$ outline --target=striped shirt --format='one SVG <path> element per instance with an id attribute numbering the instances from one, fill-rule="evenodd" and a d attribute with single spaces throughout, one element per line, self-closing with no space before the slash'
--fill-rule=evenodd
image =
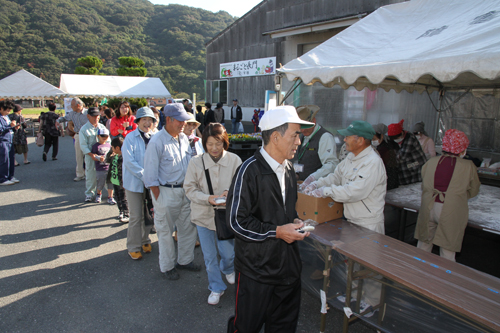
<path id="1" fill-rule="evenodd" d="M 84 109 L 81 113 L 73 112 L 75 111 L 67 113 L 64 117 L 59 117 L 59 122 L 70 121 L 72 121 L 74 125 L 74 131 L 78 134 L 83 125 L 84 125 L 88 122 L 87 113 L 87 109 Z"/>

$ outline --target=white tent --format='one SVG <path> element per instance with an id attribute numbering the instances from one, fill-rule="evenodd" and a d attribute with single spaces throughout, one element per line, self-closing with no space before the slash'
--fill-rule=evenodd
<path id="1" fill-rule="evenodd" d="M 169 98 L 171 95 L 159 78 L 143 77 L 113 76 L 89 75 L 65 74 L 61 74 L 60 87 L 71 96 L 90 97 L 117 97 L 140 98 Z"/>
<path id="2" fill-rule="evenodd" d="M 413 0 L 408 2 L 384 6 L 302 56 L 288 63 L 278 71 L 292 81 L 300 79 L 307 84 L 318 82 L 330 87 L 337 84 L 344 88 L 354 86 L 358 91 L 366 87 L 372 90 L 382 88 L 387 91 L 393 89 L 398 92 L 402 90 L 423 92 L 427 87 L 429 91 L 443 89 L 486 88 L 500 88 L 500 0 Z"/>
<path id="3" fill-rule="evenodd" d="M 19 99 L 42 99 L 66 96 L 65 92 L 55 87 L 49 83 L 39 78 L 23 69 L 1 80 L 0 81 L 0 98 Z"/>

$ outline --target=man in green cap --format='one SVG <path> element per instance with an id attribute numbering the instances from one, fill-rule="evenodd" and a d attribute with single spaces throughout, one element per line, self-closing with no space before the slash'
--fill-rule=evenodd
<path id="1" fill-rule="evenodd" d="M 320 179 L 307 186 L 304 192 L 315 197 L 330 197 L 336 201 L 344 203 L 344 214 L 348 221 L 379 233 L 384 234 L 384 211 L 387 179 L 386 172 L 382 159 L 372 147 L 371 142 L 375 132 L 370 124 L 364 121 L 355 121 L 348 127 L 337 132 L 345 137 L 346 148 L 349 153 L 345 159 L 337 166 L 334 173 Z M 380 283 L 370 280 L 364 282 L 361 306 L 364 310 L 379 303 L 380 297 Z"/>
<path id="2" fill-rule="evenodd" d="M 314 182 L 307 186 L 304 192 L 315 197 L 330 197 L 336 201 L 344 203 L 344 214 L 349 222 L 360 225 L 376 232 L 384 233 L 384 217 L 383 212 L 385 203 L 386 185 L 387 180 L 385 167 L 380 157 L 371 147 L 371 140 L 375 134 L 372 126 L 364 121 L 355 121 L 348 127 L 337 132 L 344 136 L 344 140 L 349 155 L 338 166 L 333 173 Z"/>

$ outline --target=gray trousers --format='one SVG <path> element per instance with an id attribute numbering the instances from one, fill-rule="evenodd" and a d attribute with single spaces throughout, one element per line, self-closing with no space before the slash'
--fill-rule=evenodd
<path id="1" fill-rule="evenodd" d="M 142 245 L 151 243 L 149 235 L 152 226 L 145 226 L 144 217 L 144 204 L 145 194 L 131 191 L 125 190 L 129 208 L 130 218 L 128 225 L 127 240 L 127 248 L 128 252 L 140 252 Z"/>
<path id="2" fill-rule="evenodd" d="M 197 237 L 197 233 L 196 226 L 190 220 L 190 202 L 187 198 L 183 188 L 170 188 L 159 186 L 160 193 L 157 200 L 152 193 L 152 198 L 155 212 L 154 217 L 154 222 L 157 233 L 159 249 L 159 263 L 161 272 L 169 271 L 175 267 L 175 246 L 172 234 L 177 227 L 178 248 L 177 263 L 184 265 L 191 263 L 194 259 L 194 250 Z"/>

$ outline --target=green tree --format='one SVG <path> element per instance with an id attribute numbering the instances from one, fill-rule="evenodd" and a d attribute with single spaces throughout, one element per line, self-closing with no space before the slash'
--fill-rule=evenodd
<path id="1" fill-rule="evenodd" d="M 143 67 L 146 63 L 144 61 L 138 58 L 134 57 L 119 57 L 119 63 L 122 67 L 117 68 L 117 74 L 120 76 L 138 76 L 145 77 L 147 73 L 147 69 Z"/>
<path id="2" fill-rule="evenodd" d="M 75 74 L 103 75 L 99 73 L 99 71 L 103 66 L 103 61 L 100 59 L 94 56 L 88 56 L 80 58 L 77 61 L 78 66 L 75 69 Z"/>

